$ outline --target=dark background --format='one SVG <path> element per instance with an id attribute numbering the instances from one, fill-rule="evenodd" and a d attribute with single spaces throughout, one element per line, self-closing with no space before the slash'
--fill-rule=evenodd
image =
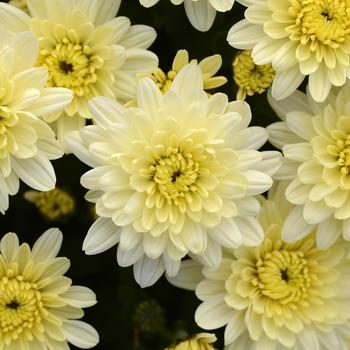
<path id="1" fill-rule="evenodd" d="M 100 334 L 100 344 L 94 349 L 113 350 L 155 350 L 164 348 L 181 335 L 194 333 L 199 331 L 194 322 L 194 312 L 199 303 L 193 293 L 178 289 L 168 284 L 164 278 L 157 282 L 153 287 L 142 289 L 134 281 L 132 268 L 121 268 L 117 266 L 115 247 L 101 254 L 94 256 L 87 256 L 82 251 L 82 242 L 93 220 L 89 206 L 83 197 L 86 190 L 80 186 L 79 178 L 89 168 L 70 155 L 53 162 L 56 172 L 58 186 L 70 192 L 77 202 L 77 212 L 65 223 L 48 223 L 40 214 L 34 205 L 23 199 L 23 192 L 29 189 L 22 183 L 20 191 L 16 196 L 10 198 L 10 207 L 5 216 L 0 216 L 0 236 L 10 231 L 17 233 L 21 241 L 32 244 L 47 228 L 55 226 L 60 228 L 65 236 L 60 254 L 71 259 L 71 267 L 68 273 L 74 284 L 83 285 L 92 288 L 97 296 L 98 304 L 86 310 L 84 320 L 94 326 Z M 228 77 L 228 83 L 217 90 L 227 93 L 231 101 L 235 99 L 236 91 L 232 77 L 232 60 L 236 51 L 226 43 L 227 32 L 232 25 L 243 17 L 244 7 L 237 3 L 229 13 L 218 13 L 213 26 L 209 32 L 202 33 L 194 29 L 188 21 L 183 6 L 173 6 L 169 0 L 162 0 L 154 7 L 147 9 L 142 7 L 137 0 L 123 0 L 118 15 L 128 16 L 134 24 L 147 24 L 154 27 L 159 35 L 150 49 L 158 55 L 161 69 L 168 70 L 178 49 L 188 49 L 191 58 L 201 59 L 219 52 L 223 57 L 223 65 L 219 74 Z M 253 113 L 253 124 L 265 126 L 278 119 L 267 104 L 265 94 L 248 98 L 247 101 L 251 106 Z M 152 323 L 155 302 L 163 310 L 164 324 L 160 320 Z M 222 347 L 222 330 L 216 333 L 220 339 L 215 346 Z M 139 305 L 146 301 L 150 305 L 147 310 Z"/>

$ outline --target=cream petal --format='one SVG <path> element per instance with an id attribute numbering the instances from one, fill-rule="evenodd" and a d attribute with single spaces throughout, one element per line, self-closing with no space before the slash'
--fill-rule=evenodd
<path id="1" fill-rule="evenodd" d="M 302 163 L 303 162 L 312 159 L 313 155 L 312 147 L 311 147 L 310 143 L 304 142 L 300 142 L 302 143 L 290 144 L 284 145 L 282 150 L 285 157 L 289 159 L 297 161 Z"/>
<path id="2" fill-rule="evenodd" d="M 126 72 L 133 74 L 151 72 L 158 66 L 158 57 L 153 53 L 149 51 L 143 49 L 137 48 L 131 48 L 125 51 L 125 61 L 120 69 Z"/>
<path id="3" fill-rule="evenodd" d="M 83 249 L 87 255 L 92 255 L 97 254 L 109 249 L 117 243 L 118 243 L 120 236 L 120 228 L 114 224 L 110 218 L 98 218 L 93 224 L 90 228 L 84 240 L 83 245 Z"/>
<path id="4" fill-rule="evenodd" d="M 140 286 L 142 288 L 148 287 L 153 285 L 161 277 L 165 270 L 164 262 L 162 258 L 155 259 L 151 259 L 145 256 L 144 256 L 139 260 L 137 261 L 133 268 L 134 273 L 134 277 L 136 281 Z"/>
<path id="5" fill-rule="evenodd" d="M 288 127 L 295 133 L 295 134 L 299 136 L 303 139 L 308 141 L 310 140 L 317 135 L 312 122 L 312 116 L 304 112 L 300 111 L 294 111 L 289 113 L 288 114 L 286 119 Z"/>
<path id="6" fill-rule="evenodd" d="M 312 188 L 312 186 L 303 184 L 298 178 L 295 178 L 288 186 L 285 194 L 287 199 L 292 203 L 298 205 L 304 204 L 307 202 L 309 193 Z"/>
<path id="7" fill-rule="evenodd" d="M 242 242 L 243 245 L 250 246 L 258 246 L 262 241 L 264 237 L 264 233 L 261 226 L 257 220 L 253 217 L 237 217 L 234 219 L 238 227 L 241 232 Z"/>
<path id="8" fill-rule="evenodd" d="M 272 16 L 272 12 L 271 10 L 265 2 L 258 2 L 248 7 L 245 11 L 245 17 L 250 23 L 263 25 L 267 22 L 271 20 Z"/>
<path id="9" fill-rule="evenodd" d="M 234 0 L 209 0 L 210 4 L 217 10 L 215 11 L 225 12 L 231 10 L 232 7 L 234 3 Z"/>
<path id="10" fill-rule="evenodd" d="M 268 141 L 277 148 L 281 149 L 286 145 L 291 144 L 295 144 L 299 142 L 303 142 L 304 140 L 293 132 L 291 131 L 286 122 L 275 122 L 277 123 L 270 124 L 267 128 L 268 134 L 269 132 L 269 137 Z"/>
<path id="11" fill-rule="evenodd" d="M 173 285 L 180 288 L 190 290 L 195 290 L 197 284 L 204 278 L 201 272 L 202 268 L 201 264 L 195 261 L 191 260 L 186 260 L 181 262 L 180 269 L 176 276 L 172 277 L 167 276 L 167 280 Z"/>
<path id="12" fill-rule="evenodd" d="M 138 83 L 137 90 L 137 102 L 139 107 L 147 112 L 151 118 L 158 114 L 159 110 L 162 105 L 162 94 L 159 89 L 156 85 L 152 80 L 148 78 L 144 78 Z"/>
<path id="13" fill-rule="evenodd" d="M 62 233 L 59 229 L 55 228 L 51 228 L 44 232 L 37 240 L 33 246 L 31 255 L 32 259 L 36 262 L 48 262 L 56 257 L 61 247 L 63 239 Z"/>
<path id="14" fill-rule="evenodd" d="M 214 228 L 210 230 L 211 236 L 223 246 L 229 248 L 238 248 L 242 243 L 242 234 L 240 229 L 236 223 L 234 219 L 228 219 L 224 218 L 219 225 Z"/>
<path id="15" fill-rule="evenodd" d="M 190 0 L 185 0 L 184 3 L 185 10 L 188 18 L 193 27 L 202 32 L 208 31 L 211 27 L 215 19 L 216 11 L 207 0 L 198 0 L 194 1 Z"/>
<path id="16" fill-rule="evenodd" d="M 144 255 L 143 245 L 140 241 L 140 244 L 133 249 L 128 251 L 123 251 L 118 245 L 117 256 L 117 261 L 119 265 L 123 267 L 127 267 L 132 265 L 142 258 L 143 254 Z"/>
<path id="17" fill-rule="evenodd" d="M 67 291 L 59 296 L 68 304 L 77 308 L 83 308 L 92 306 L 96 304 L 96 296 L 94 292 L 90 289 L 86 287 L 82 286 L 71 286 L 68 291 Z"/>
<path id="18" fill-rule="evenodd" d="M 4 3 L 0 3 L 0 11 L 1 25 L 6 28 L 15 33 L 25 32 L 29 30 L 29 25 L 28 25 L 30 18 L 26 13 L 22 11 L 11 5 Z"/>
<path id="19" fill-rule="evenodd" d="M 311 201 L 307 201 L 305 204 L 303 212 L 304 219 L 310 224 L 315 224 L 320 223 L 325 220 L 330 216 L 333 214 L 333 209 L 328 207 L 325 202 L 323 200 L 316 202 Z"/>
<path id="20" fill-rule="evenodd" d="M 319 249 L 327 249 L 333 245 L 338 239 L 342 233 L 342 224 L 341 222 L 336 220 L 332 217 L 331 217 L 326 220 L 322 220 L 322 221 L 318 226 L 316 233 L 316 244 Z"/>
<path id="21" fill-rule="evenodd" d="M 286 70 L 277 73 L 272 84 L 272 96 L 277 100 L 282 100 L 286 98 L 294 92 L 302 82 L 304 80 L 304 76 L 299 70 L 298 64 Z"/>
<path id="22" fill-rule="evenodd" d="M 207 239 L 208 243 L 207 244 L 206 250 L 200 255 L 191 253 L 187 254 L 193 259 L 200 262 L 202 266 L 207 266 L 211 268 L 215 268 L 219 266 L 222 260 L 222 249 L 219 243 L 213 238 L 209 236 Z"/>
<path id="23" fill-rule="evenodd" d="M 163 234 L 158 237 L 154 237 L 150 234 L 145 234 L 143 239 L 143 243 L 144 251 L 147 256 L 148 257 L 152 259 L 156 259 L 160 257 L 163 253 L 166 248 L 169 241 L 169 236 L 168 238 L 167 234 Z"/>
<path id="24" fill-rule="evenodd" d="M 157 35 L 155 30 L 152 27 L 144 25 L 132 25 L 126 33 L 118 42 L 118 44 L 126 48 L 134 48 L 147 49 L 155 40 Z"/>
<path id="25" fill-rule="evenodd" d="M 247 19 L 243 19 L 232 26 L 227 35 L 227 40 L 232 47 L 239 49 L 252 49 L 255 45 L 263 40 L 268 40 L 260 25 L 251 24 Z"/>
<path id="26" fill-rule="evenodd" d="M 19 241 L 17 235 L 14 233 L 10 232 L 3 236 L 0 242 L 0 249 L 2 257 L 4 258 L 6 262 L 12 262 L 13 259 L 16 255 L 19 248 Z"/>
<path id="27" fill-rule="evenodd" d="M 292 243 L 303 238 L 310 233 L 314 226 L 307 223 L 303 216 L 303 206 L 296 206 L 289 214 L 283 225 L 282 230 L 281 238 L 288 243 Z"/>
<path id="28" fill-rule="evenodd" d="M 55 173 L 53 168 L 51 164 L 48 159 L 38 152 L 36 156 L 32 158 L 26 159 L 18 159 L 14 157 L 12 159 L 12 165 L 13 169 L 20 179 L 26 183 L 29 186 L 40 191 L 47 191 L 52 189 L 55 187 L 56 179 Z"/>
<path id="29" fill-rule="evenodd" d="M 96 346 L 99 341 L 99 336 L 97 332 L 93 327 L 86 323 L 81 321 L 75 320 L 64 320 L 62 328 L 64 334 L 67 340 L 72 344 L 80 348 L 86 349 Z"/>
<path id="30" fill-rule="evenodd" d="M 159 0 L 140 0 L 141 5 L 145 7 L 151 7 L 157 3 L 158 3 Z"/>
<path id="31" fill-rule="evenodd" d="M 221 327 L 227 324 L 232 318 L 235 312 L 230 308 L 226 305 L 224 299 L 225 293 L 223 293 L 206 300 L 201 304 L 200 304 L 195 313 L 195 320 L 198 325 L 202 328 L 207 330 L 214 329 Z"/>
<path id="32" fill-rule="evenodd" d="M 181 264 L 181 260 L 173 260 L 169 255 L 167 251 L 168 250 L 165 250 L 163 256 L 164 263 L 165 267 L 166 276 L 170 278 L 171 278 L 177 275 L 180 269 Z"/>
<path id="33" fill-rule="evenodd" d="M 322 64 L 321 63 L 318 69 L 318 70 L 313 73 L 312 72 L 309 76 L 309 83 L 308 87 L 311 95 L 314 100 L 318 102 L 321 102 L 325 100 L 329 93 L 332 85 L 328 77 L 328 70 L 326 66 Z"/>

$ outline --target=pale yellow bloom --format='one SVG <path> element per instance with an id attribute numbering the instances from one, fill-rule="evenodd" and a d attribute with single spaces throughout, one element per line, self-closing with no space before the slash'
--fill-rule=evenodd
<path id="1" fill-rule="evenodd" d="M 266 237 L 259 247 L 242 247 L 232 250 L 225 250 L 224 258 L 220 267 L 216 269 L 198 266 L 203 275 L 195 288 L 196 294 L 203 302 L 196 310 L 195 319 L 200 328 L 213 329 L 225 326 L 225 350 L 247 349 L 280 350 L 307 350 L 316 349 L 323 350 L 346 349 L 346 336 L 350 330 L 349 314 L 350 302 L 350 282 L 347 277 L 350 272 L 350 262 L 347 257 L 350 247 L 342 238 L 327 250 L 319 250 L 315 243 L 315 229 L 305 238 L 292 244 L 281 241 L 281 231 L 283 224 L 293 207 L 284 197 L 285 184 L 281 184 L 269 194 L 268 201 L 261 197 L 262 209 L 258 217 Z M 173 284 L 190 289 L 189 280 L 198 281 L 198 273 L 194 274 L 196 262 L 188 261 L 183 263 L 178 275 L 172 279 Z"/>
<path id="2" fill-rule="evenodd" d="M 58 229 L 49 229 L 37 240 L 32 249 L 25 243 L 20 245 L 16 233 L 7 233 L 0 242 L 0 350 L 23 349 L 41 349 L 46 350 L 57 349 L 69 349 L 68 342 L 80 348 L 92 348 L 98 343 L 98 335 L 95 329 L 84 322 L 76 320 L 83 316 L 83 308 L 93 306 L 96 302 L 95 295 L 90 289 L 80 286 L 73 286 L 70 278 L 63 276 L 69 267 L 70 263 L 68 259 L 56 256 L 61 246 L 63 235 Z"/>
<path id="3" fill-rule="evenodd" d="M 24 198 L 34 204 L 45 218 L 50 221 L 54 221 L 64 219 L 69 215 L 73 213 L 75 209 L 75 201 L 73 197 L 68 193 L 62 189 L 56 187 L 56 188 L 50 191 L 45 192 L 33 191 L 28 191 L 24 193 Z"/>
<path id="4" fill-rule="evenodd" d="M 252 96 L 255 94 L 260 94 L 264 92 L 271 86 L 273 79 L 275 75 L 275 72 L 270 64 L 262 65 L 256 65 L 253 60 L 251 56 L 251 50 L 245 50 L 238 53 L 235 57 L 233 63 L 233 74 L 234 80 L 238 88 L 236 98 L 240 100 L 244 100 L 247 95 Z"/>
<path id="5" fill-rule="evenodd" d="M 60 158 L 63 154 L 63 150 L 60 144 L 55 138 L 55 134 L 40 117 L 47 114 L 60 111 L 72 101 L 72 94 L 70 90 L 63 88 L 45 88 L 48 78 L 48 74 L 45 68 L 34 67 L 38 51 L 38 43 L 35 37 L 29 32 L 13 35 L 2 29 L 0 44 L 0 212 L 4 213 L 10 204 L 8 196 L 18 193 L 19 178 L 32 188 L 43 191 L 54 188 L 56 179 L 54 170 L 49 160 Z"/>
<path id="6" fill-rule="evenodd" d="M 283 238 L 290 242 L 301 238 L 309 232 L 313 225 L 318 224 L 316 239 L 318 247 L 327 248 L 342 234 L 345 240 L 350 240 L 350 142 L 349 138 L 350 128 L 350 113 L 349 108 L 350 84 L 348 83 L 339 91 L 333 91 L 324 103 L 316 103 L 308 96 L 300 92 L 296 92 L 286 99 L 281 101 L 276 101 L 269 96 L 269 102 L 283 121 L 273 124 L 268 127 L 270 134 L 270 142 L 283 151 L 285 158 L 277 178 L 291 181 L 286 191 L 286 196 L 289 201 L 297 205 L 290 215 L 283 230 Z"/>
<path id="7" fill-rule="evenodd" d="M 121 266 L 134 265 L 135 279 L 143 286 L 153 284 L 165 270 L 171 275 L 176 274 L 181 259 L 187 254 L 195 256 L 208 265 L 217 265 L 221 259 L 221 246 L 258 245 L 262 238 L 262 231 L 254 218 L 260 206 L 254 196 L 267 190 L 273 184 L 270 175 L 276 171 L 280 164 L 279 152 L 257 152 L 258 148 L 265 142 L 266 130 L 258 127 L 248 128 L 251 117 L 250 107 L 243 101 L 229 102 L 226 95 L 219 93 L 209 96 L 204 92 L 202 72 L 197 64 L 188 64 L 177 74 L 167 93 L 163 94 L 151 79 L 145 78 L 139 81 L 136 107 L 126 108 L 106 98 L 94 98 L 89 105 L 97 124 L 83 128 L 81 132 L 71 133 L 67 139 L 74 154 L 94 168 L 82 176 L 81 183 L 90 190 L 85 198 L 96 204 L 96 211 L 100 217 L 90 229 L 84 242 L 83 249 L 89 254 L 96 254 L 119 242 L 117 259 Z"/>
<path id="8" fill-rule="evenodd" d="M 279 100 L 287 97 L 300 85 L 305 76 L 309 76 L 309 87 L 311 96 L 320 103 L 325 100 L 332 86 L 342 86 L 350 75 L 350 0 L 298 0 L 294 1 L 286 0 L 276 1 L 264 0 L 260 1 L 246 0 L 247 9 L 245 13 L 245 18 L 237 23 L 230 29 L 227 38 L 231 46 L 241 49 L 252 49 L 252 56 L 255 63 L 261 65 L 271 63 L 277 74 L 272 85 L 272 94 L 274 98 Z"/>
<path id="9" fill-rule="evenodd" d="M 151 73 L 159 62 L 156 55 L 146 50 L 155 39 L 156 34 L 152 27 L 141 25 L 132 26 L 129 19 L 125 17 L 115 17 L 121 0 L 28 0 L 29 15 L 10 5 L 0 3 L 0 12 L 1 24 L 16 33 L 29 30 L 38 38 L 40 47 L 36 65 L 47 68 L 49 75 L 47 86 L 69 88 L 73 93 L 73 101 L 61 112 L 44 116 L 44 120 L 49 123 L 68 152 L 64 139 L 65 134 L 69 131 L 79 129 L 85 125 L 86 119 L 91 118 L 87 105 L 88 100 L 95 96 L 106 96 L 124 103 L 134 98 L 136 91 L 136 73 Z"/>
<path id="10" fill-rule="evenodd" d="M 184 340 L 173 346 L 167 348 L 164 350 L 215 350 L 215 349 L 212 344 L 216 341 L 216 337 L 214 334 L 206 333 L 200 333 L 186 340 Z"/>
<path id="11" fill-rule="evenodd" d="M 172 64 L 171 70 L 165 72 L 159 67 L 154 70 L 152 74 L 148 75 L 151 79 L 155 81 L 157 85 L 163 93 L 168 91 L 176 75 L 183 67 L 189 63 L 193 63 L 198 64 L 202 72 L 203 80 L 203 84 L 204 90 L 210 90 L 221 86 L 227 82 L 227 79 L 223 76 L 214 76 L 220 68 L 222 63 L 222 59 L 220 55 L 216 55 L 210 56 L 204 59 L 199 62 L 195 59 L 189 60 L 189 56 L 187 50 L 179 50 L 176 54 Z"/>

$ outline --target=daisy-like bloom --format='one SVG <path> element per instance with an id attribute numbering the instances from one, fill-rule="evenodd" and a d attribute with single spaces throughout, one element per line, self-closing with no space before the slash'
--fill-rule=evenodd
<path id="1" fill-rule="evenodd" d="M 195 312 L 195 318 L 198 325 L 205 329 L 214 329 L 225 326 L 225 349 L 264 350 L 309 350 L 313 349 L 326 350 L 339 349 L 346 350 L 346 338 L 349 334 L 350 283 L 348 277 L 350 270 L 350 262 L 347 256 L 349 244 L 341 239 L 327 250 L 319 250 L 316 245 L 315 230 L 303 239 L 291 244 L 281 240 L 281 230 L 284 222 L 293 206 L 285 200 L 284 193 L 285 185 L 281 184 L 271 193 L 268 200 L 262 198 L 263 206 L 258 218 L 264 230 L 265 238 L 259 247 L 242 247 L 232 250 L 226 250 L 222 265 L 216 269 L 197 267 L 202 269 L 202 276 L 195 289 L 197 297 L 203 301 Z M 189 260 L 184 262 L 179 274 L 171 281 L 180 287 L 193 288 L 193 282 L 200 279 L 194 262 Z"/>
<path id="2" fill-rule="evenodd" d="M 198 65 L 188 64 L 177 74 L 168 92 L 163 95 L 152 79 L 144 78 L 138 84 L 136 108 L 125 108 L 108 98 L 98 97 L 91 100 L 89 107 L 98 125 L 88 126 L 79 131 L 71 133 L 67 140 L 74 154 L 83 161 L 94 168 L 82 176 L 81 184 L 89 190 L 86 199 L 96 203 L 96 211 L 100 217 L 91 227 L 82 247 L 88 255 L 99 253 L 119 242 L 117 258 L 121 266 L 134 265 L 134 275 L 137 282 L 143 287 L 153 284 L 165 271 L 170 275 L 175 275 L 180 265 L 180 261 L 187 253 L 200 259 L 206 264 L 215 266 L 221 262 L 221 246 L 258 245 L 264 236 L 255 218 L 260 206 L 254 196 L 267 190 L 272 182 L 270 175 L 280 166 L 280 152 L 261 152 L 255 151 L 266 141 L 266 130 L 259 127 L 247 128 L 251 118 L 250 107 L 244 102 L 238 101 L 229 103 L 226 95 L 218 93 L 208 97 L 204 91 L 202 73 Z"/>
<path id="3" fill-rule="evenodd" d="M 253 60 L 251 54 L 251 50 L 245 50 L 236 54 L 236 55 L 233 61 L 233 74 L 234 80 L 238 88 L 236 98 L 239 100 L 244 100 L 248 94 L 248 96 L 252 96 L 255 94 L 261 94 L 267 90 L 271 85 L 272 82 L 275 75 L 275 72 L 271 64 L 260 65 L 256 65 Z"/>
<path id="4" fill-rule="evenodd" d="M 26 191 L 24 194 L 24 198 L 35 205 L 39 210 L 42 215 L 49 221 L 63 220 L 73 213 L 75 209 L 75 201 L 73 197 L 68 193 L 64 190 L 57 187 L 50 191 L 45 192 L 33 191 Z"/>
<path id="5" fill-rule="evenodd" d="M 64 136 L 68 131 L 78 129 L 85 125 L 86 118 L 91 118 L 86 102 L 94 96 L 107 96 L 123 103 L 135 97 L 136 85 L 135 74 L 144 72 L 150 73 L 157 67 L 158 61 L 157 56 L 146 49 L 155 41 L 156 34 L 152 27 L 141 25 L 131 26 L 128 17 L 115 17 L 121 0 L 27 0 L 30 16 L 11 5 L 0 3 L 0 20 L 1 24 L 16 33 L 29 30 L 38 38 L 40 47 L 36 65 L 48 68 L 49 76 L 47 86 L 68 88 L 75 94 L 72 102 L 61 112 L 45 116 L 44 120 L 50 124 L 55 131 L 59 140 L 64 144 Z"/>
<path id="6" fill-rule="evenodd" d="M 49 113 L 60 111 L 72 101 L 72 94 L 70 90 L 62 88 L 44 88 L 48 79 L 48 74 L 46 68 L 33 68 L 38 52 L 38 43 L 34 36 L 28 32 L 13 36 L 6 30 L 0 30 L 0 162 L 0 212 L 4 213 L 9 205 L 8 195 L 15 195 L 18 191 L 20 178 L 29 186 L 41 191 L 48 191 L 55 187 L 56 178 L 54 170 L 49 160 L 60 158 L 63 154 L 63 150 L 59 142 L 55 139 L 55 135 L 45 122 L 38 118 Z"/>
<path id="7" fill-rule="evenodd" d="M 184 3 L 185 10 L 188 18 L 193 27 L 200 31 L 204 32 L 209 30 L 213 24 L 217 11 L 221 12 L 225 12 L 231 10 L 235 0 L 169 0 L 175 5 L 179 5 Z M 160 0 L 139 0 L 142 5 L 148 8 L 156 4 Z M 247 0 L 242 0 L 238 2 L 246 1 Z"/>
<path id="8" fill-rule="evenodd" d="M 68 342 L 80 348 L 93 348 L 98 342 L 99 338 L 95 329 L 84 322 L 77 320 L 84 315 L 82 308 L 89 307 L 96 303 L 95 295 L 89 288 L 72 285 L 72 280 L 63 274 L 69 269 L 70 261 L 66 258 L 57 256 L 61 246 L 63 235 L 58 229 L 52 228 L 43 233 L 35 243 L 32 249 L 25 243 L 20 245 L 16 233 L 8 233 L 0 240 L 0 350 L 7 350 L 16 349 L 69 350 Z"/>
<path id="9" fill-rule="evenodd" d="M 173 61 L 172 65 L 171 70 L 166 73 L 159 67 L 154 70 L 152 74 L 142 76 L 149 76 L 157 85 L 163 93 L 168 91 L 176 75 L 183 67 L 189 63 L 193 63 L 198 64 L 202 72 L 203 80 L 203 86 L 204 90 L 211 90 L 224 85 L 227 81 L 226 77 L 222 76 L 215 76 L 222 64 L 222 59 L 220 55 L 216 54 L 205 58 L 199 62 L 195 59 L 189 60 L 189 55 L 187 50 L 179 50 L 176 54 Z"/>
<path id="10" fill-rule="evenodd" d="M 18 8 L 25 12 L 29 13 L 29 10 L 27 4 L 27 0 L 10 0 L 9 3 L 9 4 Z"/>
<path id="11" fill-rule="evenodd" d="M 216 336 L 214 334 L 208 333 L 200 333 L 186 340 L 179 342 L 177 345 L 171 346 L 165 349 L 166 350 L 215 350 L 215 349 L 212 344 L 217 340 Z"/>
<path id="12" fill-rule="evenodd" d="M 248 0 L 244 19 L 237 23 L 230 29 L 227 39 L 231 46 L 241 49 L 252 49 L 252 56 L 255 63 L 260 65 L 271 63 L 277 74 L 272 85 L 272 94 L 275 99 L 283 99 L 290 95 L 300 84 L 305 76 L 309 76 L 309 87 L 311 95 L 316 101 L 321 102 L 325 100 L 332 86 L 343 86 L 350 72 L 350 0 L 295 0 L 283 0 L 276 2 L 269 0 L 256 1 Z"/>
<path id="13" fill-rule="evenodd" d="M 285 158 L 277 178 L 291 181 L 286 190 L 286 198 L 298 206 L 291 212 L 283 230 L 282 236 L 284 240 L 291 242 L 302 238 L 309 232 L 313 225 L 318 224 L 316 236 L 316 241 L 319 248 L 328 248 L 342 233 L 345 240 L 350 240 L 350 117 L 349 104 L 350 84 L 348 83 L 336 94 L 332 92 L 324 103 L 317 103 L 312 100 L 309 93 L 306 95 L 300 92 L 296 92 L 286 99 L 278 102 L 269 96 L 270 104 L 283 121 L 275 123 L 269 126 L 270 136 L 270 142 L 282 150 Z"/>

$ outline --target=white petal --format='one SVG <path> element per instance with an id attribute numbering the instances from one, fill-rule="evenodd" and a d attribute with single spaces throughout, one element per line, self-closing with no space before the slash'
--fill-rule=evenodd
<path id="1" fill-rule="evenodd" d="M 86 323 L 81 321 L 75 320 L 64 320 L 62 328 L 64 334 L 67 340 L 74 345 L 80 348 L 85 349 L 91 348 L 97 345 L 99 341 L 99 336 L 97 332 L 93 327 Z"/>
<path id="2" fill-rule="evenodd" d="M 208 31 L 211 27 L 215 19 L 216 11 L 210 4 L 207 0 L 198 0 L 194 1 L 190 0 L 185 0 L 184 3 L 185 10 L 188 18 L 193 27 L 202 32 Z"/>
<path id="3" fill-rule="evenodd" d="M 68 291 L 60 295 L 61 298 L 70 305 L 78 308 L 82 308 L 89 307 L 96 304 L 96 296 L 94 292 L 90 289 L 86 287 L 82 286 L 75 286 L 75 285 L 70 287 Z"/>
<path id="4" fill-rule="evenodd" d="M 190 290 L 194 290 L 199 282 L 204 278 L 202 274 L 202 268 L 201 264 L 196 261 L 192 260 L 186 260 L 181 262 L 180 270 L 174 277 L 166 276 L 168 281 L 175 286 L 184 289 Z"/>
<path id="5" fill-rule="evenodd" d="M 296 90 L 290 95 L 286 98 L 278 101 L 272 97 L 270 89 L 267 94 L 268 101 L 271 107 L 281 120 L 285 120 L 288 113 L 292 111 L 296 111 L 296 110 L 305 112 L 311 114 L 313 114 L 307 99 L 306 95 L 300 91 Z"/>
<path id="6" fill-rule="evenodd" d="M 304 75 L 300 73 L 298 65 L 295 65 L 287 70 L 283 71 L 277 73 L 273 81 L 272 86 L 272 96 L 277 100 L 282 100 L 286 98 L 294 92 L 302 82 L 304 78 Z"/>
<path id="7" fill-rule="evenodd" d="M 303 217 L 303 206 L 296 206 L 290 213 L 287 218 L 282 228 L 282 232 L 281 236 L 283 240 L 289 243 L 292 243 L 299 240 L 303 238 L 310 233 L 314 226 L 307 223 Z"/>
<path id="8" fill-rule="evenodd" d="M 118 44 L 126 48 L 138 48 L 147 49 L 155 40 L 157 35 L 155 30 L 152 27 L 144 25 L 132 25 L 129 29 L 118 42 Z"/>
<path id="9" fill-rule="evenodd" d="M 142 288 L 148 287 L 153 285 L 161 277 L 165 270 L 164 262 L 162 258 L 155 259 L 151 259 L 145 256 L 143 256 L 134 266 L 133 270 L 134 272 L 134 277 L 136 281 L 140 286 Z"/>
<path id="10" fill-rule="evenodd" d="M 113 223 L 112 219 L 108 218 L 98 218 L 93 224 L 90 228 L 84 240 L 83 245 L 83 249 L 87 255 L 92 255 L 97 254 L 107 250 L 113 246 L 118 243 L 120 235 L 120 228 Z"/>
<path id="11" fill-rule="evenodd" d="M 202 328 L 207 330 L 214 329 L 221 327 L 227 324 L 232 318 L 234 311 L 226 305 L 224 298 L 226 293 L 215 296 L 207 300 L 200 304 L 195 313 L 195 320 L 198 325 Z"/>
<path id="12" fill-rule="evenodd" d="M 148 112 L 151 117 L 157 114 L 162 102 L 162 94 L 159 89 L 156 85 L 152 80 L 148 78 L 144 78 L 138 83 L 137 90 L 137 99 L 138 107 Z"/>
<path id="13" fill-rule="evenodd" d="M 0 11 L 1 25 L 6 28 L 15 33 L 25 32 L 29 30 L 28 21 L 29 23 L 30 18 L 27 14 L 13 6 L 4 3 L 0 3 Z"/>
<path id="14" fill-rule="evenodd" d="M 0 248 L 1 254 L 5 260 L 7 262 L 11 262 L 12 260 L 15 256 L 19 247 L 19 241 L 17 235 L 14 233 L 10 232 L 3 236 L 0 242 Z"/>
<path id="15" fill-rule="evenodd" d="M 61 247 L 63 239 L 62 233 L 59 229 L 55 228 L 51 228 L 44 232 L 37 240 L 34 245 L 32 249 L 32 253 L 31 255 L 33 260 L 37 262 L 46 262 L 51 260 L 56 257 Z"/>
<path id="16" fill-rule="evenodd" d="M 326 220 L 320 223 L 317 229 L 316 234 L 316 244 L 319 249 L 327 249 L 333 245 L 338 239 L 342 233 L 342 222 L 337 220 L 332 217 L 331 217 Z"/>
<path id="17" fill-rule="evenodd" d="M 242 240 L 242 244 L 248 246 L 256 246 L 260 244 L 264 238 L 264 233 L 261 226 L 258 222 L 256 218 L 252 217 L 238 217 L 234 219 L 241 232 Z"/>
<path id="18" fill-rule="evenodd" d="M 308 87 L 311 95 L 315 101 L 320 102 L 324 101 L 328 95 L 332 86 L 328 77 L 328 70 L 325 64 L 320 64 L 320 65 L 317 71 L 309 75 L 309 83 Z"/>

